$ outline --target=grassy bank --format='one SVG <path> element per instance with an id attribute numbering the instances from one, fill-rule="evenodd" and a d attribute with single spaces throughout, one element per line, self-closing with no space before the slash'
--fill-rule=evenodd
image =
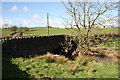
<path id="1" fill-rule="evenodd" d="M 55 56 L 49 54 L 42 56 L 38 56 L 31 58 L 21 58 L 23 57 L 16 58 L 12 58 L 9 60 L 11 63 L 11 65 L 17 66 L 22 73 L 22 77 L 20 73 L 21 72 L 15 71 L 14 67 L 5 68 L 4 71 L 10 70 L 11 69 L 10 75 L 4 74 L 4 77 L 18 77 L 37 78 L 118 78 L 118 64 L 116 63 L 99 62 L 96 62 L 94 58 L 90 57 L 80 56 L 75 59 L 75 61 L 73 61 L 69 60 L 62 56 Z M 26 73 L 30 76 L 27 76 L 24 74 L 23 73 Z M 8 64 L 4 64 L 4 66 L 9 66 Z M 3 57 L 7 57 L 9 56 L 5 56 Z M 14 74 L 15 72 L 15 76 Z"/>
<path id="2" fill-rule="evenodd" d="M 105 41 L 97 45 L 99 47 L 119 47 L 120 39 L 120 37 L 114 37 L 110 39 L 111 40 Z"/>

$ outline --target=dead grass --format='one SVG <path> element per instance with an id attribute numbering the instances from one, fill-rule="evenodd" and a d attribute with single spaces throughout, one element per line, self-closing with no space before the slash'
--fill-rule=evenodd
<path id="1" fill-rule="evenodd" d="M 64 57 L 66 56 L 56 56 L 56 62 L 62 64 L 67 62 L 68 60 L 69 59 Z"/>
<path id="2" fill-rule="evenodd" d="M 67 62 L 68 60 L 69 59 L 64 57 L 66 56 L 56 56 L 50 53 L 45 54 L 47 55 L 43 55 L 43 57 L 47 63 L 52 63 L 57 62 L 55 63 L 63 64 Z"/>
<path id="3" fill-rule="evenodd" d="M 91 51 L 94 53 L 96 53 L 100 56 L 108 56 L 110 54 L 115 54 L 117 57 L 118 53 L 118 50 L 116 48 L 106 47 L 95 47 L 97 48 L 91 47 Z"/>
<path id="4" fill-rule="evenodd" d="M 67 71 L 72 73 L 72 75 L 76 75 L 75 74 L 79 68 L 79 64 L 73 64 L 69 65 L 69 67 Z"/>
<path id="5" fill-rule="evenodd" d="M 81 55 L 78 56 L 74 59 L 82 66 L 86 66 L 88 63 L 89 62 L 94 60 L 94 58 L 89 56 Z"/>
<path id="6" fill-rule="evenodd" d="M 51 63 L 55 62 L 55 58 L 52 54 L 48 53 L 44 55 L 43 56 L 43 57 L 47 63 Z"/>

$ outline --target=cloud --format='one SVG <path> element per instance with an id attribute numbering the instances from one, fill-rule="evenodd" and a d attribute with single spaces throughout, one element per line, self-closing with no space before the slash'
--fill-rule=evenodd
<path id="1" fill-rule="evenodd" d="M 55 19 L 51 19 L 50 22 L 51 25 L 62 25 L 62 20 L 59 18 L 53 18 Z"/>
<path id="2" fill-rule="evenodd" d="M 36 24 L 40 24 L 41 23 L 40 20 L 40 16 L 37 14 L 34 15 L 30 18 L 32 19 L 27 20 L 23 19 L 23 24 L 25 25 Z"/>
<path id="3" fill-rule="evenodd" d="M 33 22 L 38 24 L 41 23 L 40 16 L 38 14 L 34 14 L 36 15 L 33 15 L 32 20 L 33 18 Z"/>
<path id="4" fill-rule="evenodd" d="M 11 7 L 11 11 L 17 11 L 18 9 L 19 8 L 15 5 Z"/>
<path id="5" fill-rule="evenodd" d="M 13 21 L 8 19 L 4 19 L 0 18 L 0 27 L 5 27 L 2 25 L 6 24 L 11 25 L 13 24 Z M 8 25 L 8 27 L 9 27 L 9 26 Z"/>
<path id="6" fill-rule="evenodd" d="M 32 22 L 29 20 L 23 20 L 23 24 L 26 24 L 24 25 L 29 24 Z"/>
<path id="7" fill-rule="evenodd" d="M 0 25 L 1 27 L 4 23 L 4 21 L 1 17 L 0 19 Z"/>
<path id="8" fill-rule="evenodd" d="M 4 19 L 0 18 L 0 25 L 7 24 L 9 25 L 13 24 L 13 21 L 8 19 Z"/>
<path id="9" fill-rule="evenodd" d="M 28 12 L 29 10 L 27 6 L 24 6 L 23 9 L 24 12 Z"/>
<path id="10" fill-rule="evenodd" d="M 26 25 L 38 25 L 38 24 L 42 26 L 42 25 L 46 25 L 47 21 L 46 23 L 47 20 L 44 16 L 44 18 L 39 15 L 40 14 L 36 14 L 34 15 L 29 19 L 27 20 L 23 19 L 23 24 Z M 49 22 L 50 26 L 58 26 L 63 25 L 62 19 L 60 18 L 51 18 L 53 19 L 49 19 Z"/>
<path id="11" fill-rule="evenodd" d="M 8 19 L 5 19 L 4 23 L 9 25 L 13 24 L 13 21 Z"/>

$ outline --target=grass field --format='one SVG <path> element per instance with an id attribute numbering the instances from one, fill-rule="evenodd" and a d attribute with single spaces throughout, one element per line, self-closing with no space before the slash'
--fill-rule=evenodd
<path id="1" fill-rule="evenodd" d="M 118 78 L 118 66 L 117 62 L 109 62 L 111 63 L 105 62 L 97 62 L 94 58 L 90 57 L 80 57 L 75 59 L 75 61 L 69 60 L 63 57 L 57 58 L 52 55 L 45 56 L 38 56 L 31 58 L 16 57 L 9 55 L 7 55 L 3 54 L 3 59 L 2 57 L 3 65 L 3 78 L 46 78 L 44 77 L 53 78 Z M 24 33 L 24 36 L 31 35 L 48 35 L 47 30 L 47 28 L 39 27 L 29 28 L 30 31 Z M 103 42 L 97 45 L 97 47 L 118 47 L 119 45 L 120 38 L 119 37 L 115 37 L 108 41 Z M 118 28 L 105 28 L 99 29 L 97 28 L 92 30 L 91 34 L 103 34 L 114 33 L 118 33 Z M 50 28 L 50 35 L 61 34 L 73 34 L 71 30 L 68 30 L 64 28 Z M 11 33 L 12 32 L 8 29 L 3 29 L 2 31 L 2 35 L 7 35 Z M 83 29 L 80 30 L 83 32 L 85 32 L 85 30 Z"/>
<path id="2" fill-rule="evenodd" d="M 24 33 L 24 36 L 31 35 L 48 35 L 48 28 L 44 27 L 31 27 L 33 28 L 29 28 L 29 31 Z M 71 29 L 67 30 L 69 29 L 63 28 L 51 28 L 49 29 L 49 33 L 50 35 L 63 34 L 73 34 L 77 32 L 75 31 L 74 31 Z M 100 28 L 94 28 L 93 30 L 92 28 L 91 34 L 101 34 L 114 33 L 118 33 L 118 28 L 104 28 L 98 29 Z M 3 29 L 2 31 L 2 35 L 6 35 L 11 33 L 12 32 L 8 29 Z M 84 33 L 86 31 L 84 29 L 80 29 L 82 30 L 80 31 Z"/>

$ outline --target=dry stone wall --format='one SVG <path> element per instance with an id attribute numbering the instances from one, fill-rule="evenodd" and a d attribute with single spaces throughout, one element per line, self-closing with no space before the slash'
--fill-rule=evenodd
<path id="1" fill-rule="evenodd" d="M 57 50 L 61 47 L 60 44 L 63 43 L 64 43 L 65 39 L 65 35 L 52 35 L 48 36 L 27 36 L 21 37 L 5 38 L 1 38 L 0 41 L 0 45 L 2 42 L 2 54 L 9 54 L 19 56 L 26 56 L 38 54 L 43 54 L 49 52 L 53 52 L 51 51 Z M 116 33 L 118 34 L 114 33 L 116 34 L 110 34 L 98 35 L 102 37 L 102 36 L 109 37 L 120 37 L 120 34 Z M 95 34 L 94 37 L 96 36 Z"/>
<path id="2" fill-rule="evenodd" d="M 47 52 L 50 52 L 59 47 L 61 43 L 63 43 L 65 40 L 65 35 L 53 35 L 49 36 L 31 36 L 23 37 L 7 38 L 1 39 L 1 41 L 0 41 L 2 44 L 2 53 L 5 54 L 9 54 L 19 56 L 26 56 L 38 54 L 43 54 Z"/>

